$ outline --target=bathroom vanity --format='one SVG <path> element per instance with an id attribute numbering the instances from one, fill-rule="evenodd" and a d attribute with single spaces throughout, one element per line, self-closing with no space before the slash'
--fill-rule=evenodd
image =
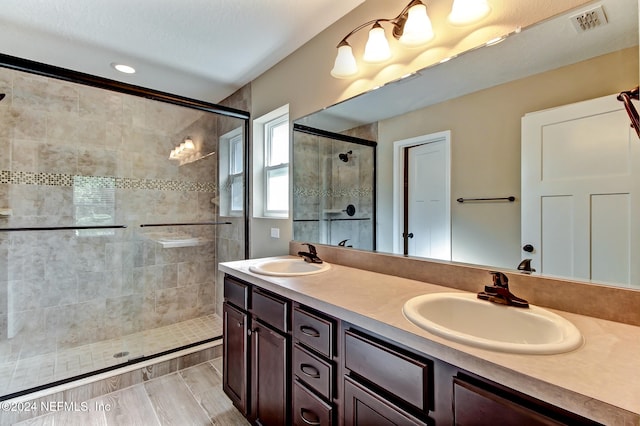
<path id="1" fill-rule="evenodd" d="M 406 424 L 410 425 L 563 424 L 639 424 L 640 406 L 628 407 L 609 391 L 624 375 L 623 370 L 639 372 L 637 360 L 618 369 L 622 377 L 611 376 L 611 368 L 602 368 L 607 374 L 598 376 L 597 364 L 606 360 L 617 361 L 630 360 L 640 341 L 639 328 L 563 312 L 583 333 L 586 343 L 577 350 L 557 355 L 526 355 L 505 353 L 476 348 L 439 337 L 415 326 L 402 315 L 403 302 L 420 294 L 450 292 L 452 288 L 336 265 L 320 274 L 283 277 L 262 275 L 249 270 L 259 259 L 220 264 L 220 270 L 226 273 L 224 284 L 224 390 L 241 412 L 254 424 L 339 425 Z M 613 358 L 597 352 L 605 332 L 611 344 L 617 333 L 629 335 L 635 333 L 637 345 L 623 349 Z"/>

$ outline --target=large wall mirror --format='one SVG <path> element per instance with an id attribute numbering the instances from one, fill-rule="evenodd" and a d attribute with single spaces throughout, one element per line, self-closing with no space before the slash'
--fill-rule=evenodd
<path id="1" fill-rule="evenodd" d="M 622 103 L 615 99 L 618 93 L 638 86 L 638 3 L 634 0 L 603 0 L 591 3 L 510 34 L 499 44 L 475 48 L 448 61 L 427 68 L 405 78 L 296 120 L 295 125 L 332 133 L 350 135 L 365 128 L 366 138 L 376 142 L 376 201 L 375 232 L 376 250 L 514 270 L 524 258 L 533 258 L 532 266 L 538 273 L 635 288 L 640 288 L 637 267 L 627 259 L 637 253 L 640 239 L 636 211 L 640 194 L 625 193 L 621 200 L 593 201 L 589 215 L 608 210 L 625 210 L 626 214 L 607 220 L 577 249 L 546 240 L 527 247 L 523 208 L 531 209 L 524 201 L 522 170 L 530 159 L 522 145 L 524 122 L 539 116 L 540 112 L 603 98 L 610 99 L 617 118 L 613 119 L 616 131 L 607 131 L 599 124 L 582 125 L 562 130 L 580 140 L 601 133 L 606 148 L 608 135 L 613 133 L 627 139 L 623 142 L 610 142 L 621 154 L 592 154 L 591 159 L 607 165 L 611 173 L 638 177 L 640 141 L 631 128 Z M 541 265 L 545 253 L 562 253 L 573 257 L 576 251 L 585 251 L 587 257 L 603 252 L 628 258 L 624 261 L 564 270 L 548 273 Z M 434 200 L 439 200 L 440 216 L 433 216 L 428 206 L 419 211 L 411 204 L 420 205 L 420 197 L 403 192 L 403 180 L 436 188 L 422 197 L 425 205 Z M 568 208 L 548 203 L 539 208 L 546 224 L 554 222 L 560 232 L 576 219 L 562 215 Z M 576 163 L 586 169 L 597 169 L 564 145 L 543 151 L 552 155 L 559 170 L 567 167 L 557 155 L 563 154 L 569 163 Z M 307 136 L 294 130 L 294 219 L 299 205 L 296 176 L 304 176 L 305 163 L 296 162 L 296 141 Z M 582 29 L 574 24 L 574 16 L 595 10 L 602 19 L 592 29 Z M 432 233 L 430 244 L 444 244 L 444 250 L 419 244 L 409 238 L 417 224 L 420 232 Z M 621 254 L 609 249 L 609 235 L 615 235 L 627 251 Z M 294 222 L 294 239 L 309 241 L 309 234 L 301 234 Z M 626 220 L 622 231 L 613 228 Z M 602 268 L 596 275 L 590 270 Z"/>

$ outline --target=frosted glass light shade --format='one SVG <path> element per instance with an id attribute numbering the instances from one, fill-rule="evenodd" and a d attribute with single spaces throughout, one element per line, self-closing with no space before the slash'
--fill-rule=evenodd
<path id="1" fill-rule="evenodd" d="M 195 148 L 195 146 L 191 138 L 187 137 L 184 142 L 185 149 L 190 150 L 194 150 Z"/>
<path id="2" fill-rule="evenodd" d="M 358 68 L 356 62 L 351 46 L 347 44 L 344 44 L 338 47 L 338 52 L 335 60 L 333 69 L 331 71 L 331 75 L 336 78 L 346 78 L 350 77 L 354 75 L 358 72 Z"/>
<path id="3" fill-rule="evenodd" d="M 491 9 L 486 0 L 454 0 L 451 11 L 448 18 L 451 23 L 455 25 L 466 25 L 477 21 L 487 16 Z"/>
<path id="4" fill-rule="evenodd" d="M 384 29 L 380 24 L 376 23 L 369 32 L 369 36 L 365 48 L 363 59 L 365 62 L 372 63 L 377 63 L 386 61 L 391 57 L 391 53 L 388 41 L 386 37 Z"/>
<path id="5" fill-rule="evenodd" d="M 427 10 L 425 4 L 417 4 L 408 9 L 408 17 L 404 25 L 402 36 L 400 37 L 399 42 L 404 45 L 410 47 L 418 46 L 429 42 L 434 36 L 432 25 L 430 20 L 427 14 Z"/>

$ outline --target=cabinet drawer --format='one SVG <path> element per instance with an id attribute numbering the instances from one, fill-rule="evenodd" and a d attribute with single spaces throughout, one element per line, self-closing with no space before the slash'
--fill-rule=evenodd
<path id="1" fill-rule="evenodd" d="M 294 425 L 299 426 L 306 426 L 310 425 L 317 426 L 330 426 L 333 422 L 333 413 L 332 406 L 323 401 L 318 397 L 314 395 L 301 384 L 297 381 L 294 381 L 293 392 L 293 415 Z"/>
<path id="2" fill-rule="evenodd" d="M 498 424 L 506 426 L 529 425 L 533 426 L 538 425 L 564 425 L 564 424 L 497 395 L 484 389 L 454 378 L 454 416 L 456 425 L 465 426 L 472 426 L 486 424 Z"/>
<path id="3" fill-rule="evenodd" d="M 335 328 L 334 321 L 323 318 L 306 311 L 299 307 L 295 307 L 293 314 L 293 335 L 294 339 L 315 350 L 326 357 L 330 358 L 333 353 L 334 332 Z"/>
<path id="4" fill-rule="evenodd" d="M 302 381 L 318 392 L 327 399 L 331 399 L 333 395 L 333 365 L 312 354 L 296 344 L 293 353 L 293 370 L 295 375 Z"/>
<path id="5" fill-rule="evenodd" d="M 429 383 L 431 379 L 430 364 L 421 360 L 412 358 L 391 347 L 386 346 L 350 331 L 345 331 L 345 367 L 378 387 L 382 390 L 398 397 L 417 408 L 426 411 L 430 409 Z"/>
<path id="6" fill-rule="evenodd" d="M 289 302 L 288 301 L 270 293 L 265 292 L 257 288 L 254 288 L 252 296 L 252 307 L 251 311 L 255 316 L 259 318 L 264 322 L 285 333 L 289 331 L 288 323 L 289 309 Z"/>
<path id="7" fill-rule="evenodd" d="M 244 310 L 248 310 L 249 304 L 250 286 L 235 279 L 229 276 L 225 276 L 224 281 L 224 298 L 230 303 Z"/>

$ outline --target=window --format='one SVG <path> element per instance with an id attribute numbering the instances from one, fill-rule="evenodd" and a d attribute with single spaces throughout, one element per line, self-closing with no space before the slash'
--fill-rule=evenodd
<path id="1" fill-rule="evenodd" d="M 229 179 L 231 196 L 230 209 L 231 214 L 242 212 L 243 208 L 243 146 L 242 135 L 236 135 L 229 139 Z"/>
<path id="2" fill-rule="evenodd" d="M 288 115 L 278 117 L 278 118 L 265 124 L 264 141 L 265 145 L 264 149 L 265 155 L 264 179 L 265 185 L 265 216 L 287 216 L 289 205 L 289 128 Z"/>
<path id="3" fill-rule="evenodd" d="M 253 213 L 254 217 L 282 218 L 288 218 L 289 210 L 289 196 L 290 190 L 289 177 L 290 138 L 289 115 L 289 107 L 286 105 L 254 120 L 253 125 Z"/>
<path id="4" fill-rule="evenodd" d="M 220 216 L 242 216 L 244 208 L 244 170 L 245 166 L 244 161 L 244 135 L 241 127 L 225 134 L 220 137 L 219 150 L 220 159 L 219 166 L 219 179 L 220 185 L 219 196 Z"/>

